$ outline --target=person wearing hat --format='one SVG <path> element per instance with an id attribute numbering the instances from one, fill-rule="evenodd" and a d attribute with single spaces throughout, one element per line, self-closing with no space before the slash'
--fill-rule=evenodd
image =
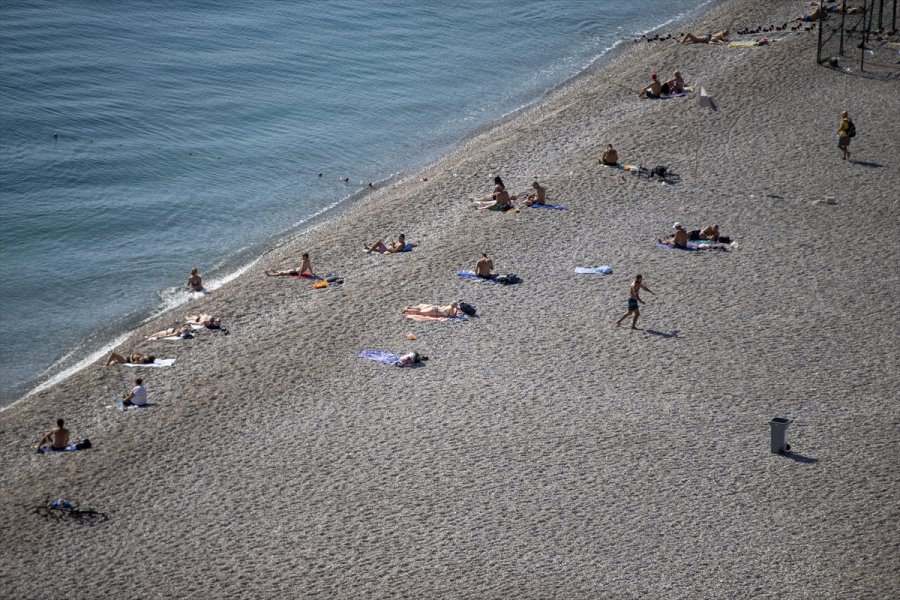
<path id="1" fill-rule="evenodd" d="M 661 240 L 661 243 L 671 245 L 676 248 L 687 249 L 688 233 L 682 226 L 680 222 L 676 222 L 673 226 L 675 232 L 673 236 L 665 240 Z"/>
<path id="2" fill-rule="evenodd" d="M 651 81 L 650 85 L 642 90 L 639 94 L 639 98 L 659 98 L 662 93 L 662 87 L 658 80 L 658 77 L 656 73 L 650 73 Z"/>

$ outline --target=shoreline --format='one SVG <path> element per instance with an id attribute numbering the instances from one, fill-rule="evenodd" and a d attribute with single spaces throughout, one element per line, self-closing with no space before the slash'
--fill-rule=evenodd
<path id="1" fill-rule="evenodd" d="M 22 394 L 5 400 L 0 406 L 0 413 L 40 392 L 44 391 L 85 369 L 98 360 L 98 356 L 108 353 L 152 323 L 160 321 L 194 301 L 188 294 L 175 293 L 186 297 L 167 302 L 161 296 L 171 288 L 157 291 L 161 301 L 131 319 L 124 316 L 116 319 L 134 323 L 124 328 L 111 328 L 108 338 L 96 345 L 82 348 L 76 347 L 69 350 L 57 361 L 33 379 L 20 385 L 17 389 L 26 388 Z M 514 119 L 522 113 L 538 106 L 549 98 L 576 84 L 580 78 L 596 72 L 628 50 L 628 43 L 639 38 L 622 38 L 604 49 L 576 73 L 546 90 L 533 100 L 508 112 L 489 122 L 477 127 L 457 141 L 446 151 L 429 161 L 375 182 L 376 188 L 397 185 L 407 177 L 415 177 L 442 162 L 485 133 Z M 234 267 L 214 279 L 216 284 L 212 291 L 243 275 L 266 255 L 288 244 L 312 229 L 326 225 L 327 221 L 354 209 L 376 190 L 363 187 L 343 198 L 318 210 L 286 230 L 269 236 L 251 249 L 239 250 L 230 256 L 219 260 Z M 701 0 L 701 4 L 685 14 L 674 17 L 635 35 L 644 35 L 686 22 L 707 12 L 723 0 Z M 76 353 L 79 357 L 72 361 L 66 359 Z"/>
<path id="2" fill-rule="evenodd" d="M 814 35 L 798 33 L 761 49 L 634 43 L 593 73 L 583 73 L 536 105 L 473 136 L 440 160 L 369 194 L 265 251 L 248 273 L 178 311 L 219 314 L 231 334 L 206 330 L 187 342 L 127 342 L 122 347 L 177 360 L 171 368 L 141 370 L 93 365 L 1 413 L 0 480 L 8 594 L 32 598 L 49 575 L 63 593 L 76 596 L 373 597 L 865 597 L 898 595 L 895 523 L 900 516 L 895 464 L 900 458 L 897 311 L 900 307 L 900 254 L 860 243 L 856 231 L 880 241 L 895 239 L 900 172 L 898 80 L 876 81 L 814 65 Z M 468 207 L 466 197 L 488 191 L 490 174 L 499 174 L 517 194 L 537 176 L 564 211 L 480 212 Z M 806 7 L 803 2 L 724 0 L 690 21 L 691 30 L 785 20 Z M 718 112 L 701 112 L 696 97 L 644 102 L 609 81 L 642 83 L 649 73 L 675 70 L 716 97 Z M 717 222 L 740 246 L 728 253 L 685 253 L 653 247 L 677 220 L 691 227 Z M 27 509 L 47 496 L 72 498 L 109 516 L 107 522 L 84 528 L 41 520 Z M 611 141 L 625 162 L 671 165 L 683 178 L 673 186 L 598 168 L 596 155 Z M 478 306 L 478 316 L 465 323 L 419 323 L 401 317 L 402 306 L 459 299 Z M 93 448 L 69 455 L 36 456 L 25 447 L 62 415 L 76 439 L 90 437 Z M 307 251 L 317 271 L 335 271 L 346 283 L 315 291 L 307 282 L 262 275 Z M 456 277 L 484 251 L 524 283 L 497 287 Z M 613 328 L 636 272 L 650 287 L 637 331 Z M 401 369 L 361 360 L 362 348 L 429 355 L 423 368 Z M 833 138 L 839 110 L 849 109 L 861 133 L 852 143 L 853 161 L 841 161 Z M 362 243 L 402 231 L 419 247 L 403 255 L 365 255 Z M 108 407 L 141 374 L 155 408 L 123 412 Z M 788 455 L 770 454 L 767 423 L 775 416 L 791 419 Z M 79 548 L 88 561 L 58 561 L 59 546 Z M 575 275 L 572 268 L 612 265 L 613 275 Z M 122 569 L 121 556 L 145 557 Z"/>

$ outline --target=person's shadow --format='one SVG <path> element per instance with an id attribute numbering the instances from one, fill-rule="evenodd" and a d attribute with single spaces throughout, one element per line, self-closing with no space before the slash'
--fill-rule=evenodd
<path id="1" fill-rule="evenodd" d="M 814 464 L 818 462 L 818 459 L 810 457 L 795 453 L 791 451 L 786 451 L 782 453 L 782 456 L 792 459 L 796 462 L 808 464 Z"/>
<path id="2" fill-rule="evenodd" d="M 869 168 L 882 168 L 884 165 L 875 162 L 863 161 L 850 159 L 847 161 L 853 164 L 858 165 Z"/>
<path id="3" fill-rule="evenodd" d="M 671 333 L 667 333 L 651 329 L 643 329 L 648 334 L 661 337 L 668 339 L 678 338 L 679 331 L 674 329 Z"/>

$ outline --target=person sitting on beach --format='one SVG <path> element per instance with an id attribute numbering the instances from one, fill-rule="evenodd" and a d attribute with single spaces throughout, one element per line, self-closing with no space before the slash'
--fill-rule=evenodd
<path id="1" fill-rule="evenodd" d="M 481 210 L 504 211 L 512 208 L 512 202 L 515 198 L 515 196 L 511 196 L 504 188 L 489 195 L 490 200 L 483 200 L 479 201 L 471 200 L 475 206 L 477 208 Z"/>
<path id="2" fill-rule="evenodd" d="M 45 434 L 34 447 L 39 451 L 43 448 L 48 447 L 53 451 L 62 451 L 66 450 L 69 440 L 70 432 L 64 426 L 64 420 L 60 417 L 56 422 L 56 426 Z"/>
<path id="3" fill-rule="evenodd" d="M 147 390 L 143 385 L 143 378 L 137 378 L 134 380 L 135 386 L 123 400 L 122 402 L 124 407 L 131 406 L 146 406 L 147 402 Z"/>
<path id="4" fill-rule="evenodd" d="M 459 313 L 459 303 L 456 300 L 449 305 L 444 306 L 440 305 L 426 304 L 422 304 L 406 307 L 402 310 L 402 314 L 407 315 L 414 315 L 430 317 L 456 317 Z"/>
<path id="5" fill-rule="evenodd" d="M 155 356 L 137 353 L 133 353 L 127 356 L 121 355 L 115 352 L 112 352 L 104 366 L 108 366 L 111 364 L 152 364 L 155 360 Z"/>
<path id="6" fill-rule="evenodd" d="M 310 258 L 308 253 L 302 253 L 301 262 L 300 266 L 296 269 L 281 271 L 272 271 L 266 270 L 265 273 L 268 276 L 277 276 L 281 277 L 286 276 L 298 276 L 304 278 L 314 278 L 311 266 Z"/>
<path id="7" fill-rule="evenodd" d="M 720 236 L 718 224 L 709 225 L 701 229 L 691 230 L 688 237 L 689 240 L 705 240 L 718 241 Z"/>
<path id="8" fill-rule="evenodd" d="M 538 181 L 533 181 L 532 186 L 535 191 L 529 194 L 525 202 L 527 206 L 541 205 L 545 204 L 546 194 L 546 189 L 540 185 Z"/>
<path id="9" fill-rule="evenodd" d="M 688 234 L 686 230 L 682 227 L 681 223 L 677 222 L 673 225 L 675 232 L 673 236 L 664 240 L 659 240 L 662 244 L 670 245 L 676 248 L 685 249 L 687 248 Z"/>
<path id="10" fill-rule="evenodd" d="M 674 71 L 673 78 L 666 82 L 669 88 L 670 93 L 681 93 L 685 92 L 685 83 L 680 71 Z"/>
<path id="11" fill-rule="evenodd" d="M 658 77 L 656 73 L 651 73 L 651 81 L 650 85 L 642 90 L 639 94 L 639 98 L 658 98 L 669 93 L 667 88 L 665 94 L 661 85 L 658 80 Z"/>
<path id="12" fill-rule="evenodd" d="M 493 270 L 494 268 L 494 263 L 483 251 L 475 266 L 475 275 L 479 277 L 488 279 L 497 275 Z"/>
<path id="13" fill-rule="evenodd" d="M 616 150 L 612 144 L 608 144 L 601 157 L 598 161 L 600 164 L 610 166 L 617 166 L 619 158 Z"/>
<path id="14" fill-rule="evenodd" d="M 191 291 L 196 292 L 203 292 L 204 290 L 202 283 L 202 278 L 198 273 L 198 269 L 196 268 L 192 268 L 190 277 L 187 280 L 187 286 Z"/>
<path id="15" fill-rule="evenodd" d="M 722 45 L 728 42 L 727 35 L 728 37 L 728 29 L 713 34 L 709 34 L 702 36 L 697 36 L 691 33 L 685 34 L 679 44 L 692 43 L 711 44 Z"/>
<path id="16" fill-rule="evenodd" d="M 494 199 L 494 195 L 499 192 L 505 190 L 505 185 L 502 180 L 499 176 L 495 176 L 493 180 L 494 186 L 491 193 L 488 194 L 481 197 L 481 201 L 486 201 Z"/>
<path id="17" fill-rule="evenodd" d="M 366 253 L 379 252 L 377 253 L 386 254 L 411 251 L 416 245 L 416 244 L 406 242 L 405 235 L 400 233 L 397 241 L 386 246 L 382 240 L 379 240 L 370 247 L 366 247 Z"/>

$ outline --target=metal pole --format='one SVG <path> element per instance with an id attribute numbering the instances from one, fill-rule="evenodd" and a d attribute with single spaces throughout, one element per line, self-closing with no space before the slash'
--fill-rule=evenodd
<path id="1" fill-rule="evenodd" d="M 840 48 L 839 55 L 844 57 L 844 39 L 845 29 L 846 11 L 842 11 L 841 15 Z"/>
<path id="2" fill-rule="evenodd" d="M 824 0 L 820 0 L 819 7 L 819 12 L 820 16 L 819 21 L 818 36 L 817 49 L 817 53 L 816 60 L 817 64 L 822 64 L 822 58 L 821 54 L 823 41 L 822 20 L 824 16 Z"/>
<path id="3" fill-rule="evenodd" d="M 878 29 L 880 32 L 883 28 L 883 22 L 882 20 L 883 16 L 884 0 L 879 0 L 878 23 Z"/>

